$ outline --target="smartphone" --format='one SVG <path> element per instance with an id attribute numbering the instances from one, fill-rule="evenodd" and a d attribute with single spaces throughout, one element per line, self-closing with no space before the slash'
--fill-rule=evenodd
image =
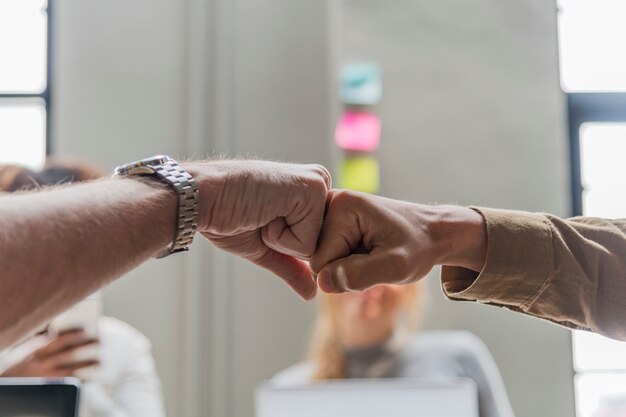
<path id="1" fill-rule="evenodd" d="M 101 297 L 94 295 L 83 300 L 55 318 L 49 325 L 48 330 L 49 337 L 57 337 L 63 333 L 71 330 L 82 329 L 87 337 L 94 338 L 98 338 L 98 320 L 102 313 L 102 306 Z M 90 345 L 76 350 L 73 359 L 76 363 L 80 361 L 99 360 L 99 349 L 97 345 Z M 92 380 L 96 377 L 97 371 L 97 366 L 77 370 L 74 375 L 84 381 Z"/>

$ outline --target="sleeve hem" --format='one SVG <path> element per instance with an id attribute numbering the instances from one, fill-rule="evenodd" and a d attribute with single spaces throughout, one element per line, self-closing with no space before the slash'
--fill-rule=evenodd
<path id="1" fill-rule="evenodd" d="M 487 231 L 487 256 L 484 268 L 480 273 L 463 268 L 443 265 L 441 272 L 442 289 L 447 298 L 454 300 L 473 300 L 486 303 L 517 307 L 523 310 L 527 309 L 540 295 L 553 270 L 553 234 L 549 222 L 544 215 L 539 214 L 471 207 L 484 217 Z"/>

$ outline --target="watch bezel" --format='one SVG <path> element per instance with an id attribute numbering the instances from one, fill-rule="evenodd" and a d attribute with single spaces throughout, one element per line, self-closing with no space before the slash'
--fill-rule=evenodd
<path id="1" fill-rule="evenodd" d="M 155 156 L 136 161 L 123 165 L 119 166 L 114 169 L 114 176 L 151 175 L 156 173 L 154 168 L 167 162 L 171 158 L 165 155 L 158 155 Z"/>

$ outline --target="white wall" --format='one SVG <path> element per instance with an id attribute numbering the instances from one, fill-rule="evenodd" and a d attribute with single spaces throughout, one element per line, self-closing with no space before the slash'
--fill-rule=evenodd
<path id="1" fill-rule="evenodd" d="M 229 52 L 216 55 L 221 70 L 216 85 L 230 85 L 230 95 L 223 91 L 219 102 L 228 104 L 230 112 L 225 119 L 215 121 L 218 131 L 224 132 L 218 125 L 228 124 L 231 140 L 228 148 L 232 154 L 251 154 L 291 161 L 329 163 L 331 146 L 328 138 L 332 126 L 328 109 L 330 84 L 328 73 L 329 57 L 327 53 L 328 37 L 325 2 L 311 1 L 276 0 L 266 1 L 231 0 L 223 2 L 218 21 L 232 23 L 221 34 Z M 314 305 L 302 302 L 275 278 L 247 263 L 236 260 L 230 267 L 231 279 L 228 283 L 228 318 L 230 327 L 226 352 L 229 367 L 225 374 L 214 374 L 216 379 L 225 385 L 226 398 L 214 397 L 221 404 L 212 415 L 221 417 L 252 416 L 252 395 L 255 386 L 289 363 L 297 361 L 303 354 Z"/>
<path id="2" fill-rule="evenodd" d="M 157 153 L 184 155 L 215 151 L 330 164 L 333 153 L 330 141 L 334 100 L 329 65 L 340 41 L 339 51 L 397 63 L 385 76 L 385 98 L 381 109 L 385 132 L 381 151 L 383 191 L 386 195 L 428 202 L 457 202 L 566 213 L 567 204 L 561 102 L 558 91 L 553 4 L 539 0 L 526 1 L 396 0 L 390 2 L 349 0 L 343 13 L 346 31 L 327 19 L 339 2 L 276 0 L 140 0 L 134 1 L 56 0 L 54 135 L 57 152 L 81 155 L 107 166 Z M 315 306 L 301 302 L 269 274 L 198 243 L 190 254 L 149 263 L 112 286 L 106 293 L 107 311 L 136 325 L 152 338 L 171 416 L 251 417 L 254 385 L 301 357 Z M 433 284 L 427 327 L 467 327 L 486 340 L 502 370 L 519 416 L 572 415 L 569 338 L 567 332 L 539 322 L 487 307 L 447 303 Z M 376 49 L 362 43 L 357 35 L 367 30 Z"/>

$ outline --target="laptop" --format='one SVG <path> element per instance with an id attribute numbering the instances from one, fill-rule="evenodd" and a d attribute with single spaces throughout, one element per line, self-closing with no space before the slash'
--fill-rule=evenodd
<path id="1" fill-rule="evenodd" d="M 306 384 L 295 386 L 278 386 L 269 382 L 262 384 L 256 391 L 256 417 L 417 417 L 478 417 L 478 400 L 476 384 L 471 380 L 461 378 L 440 380 L 420 379 L 390 379 L 344 380 Z"/>
<path id="2" fill-rule="evenodd" d="M 74 378 L 51 379 L 39 378 L 0 378 L 0 417 L 78 417 L 79 381 Z"/>

